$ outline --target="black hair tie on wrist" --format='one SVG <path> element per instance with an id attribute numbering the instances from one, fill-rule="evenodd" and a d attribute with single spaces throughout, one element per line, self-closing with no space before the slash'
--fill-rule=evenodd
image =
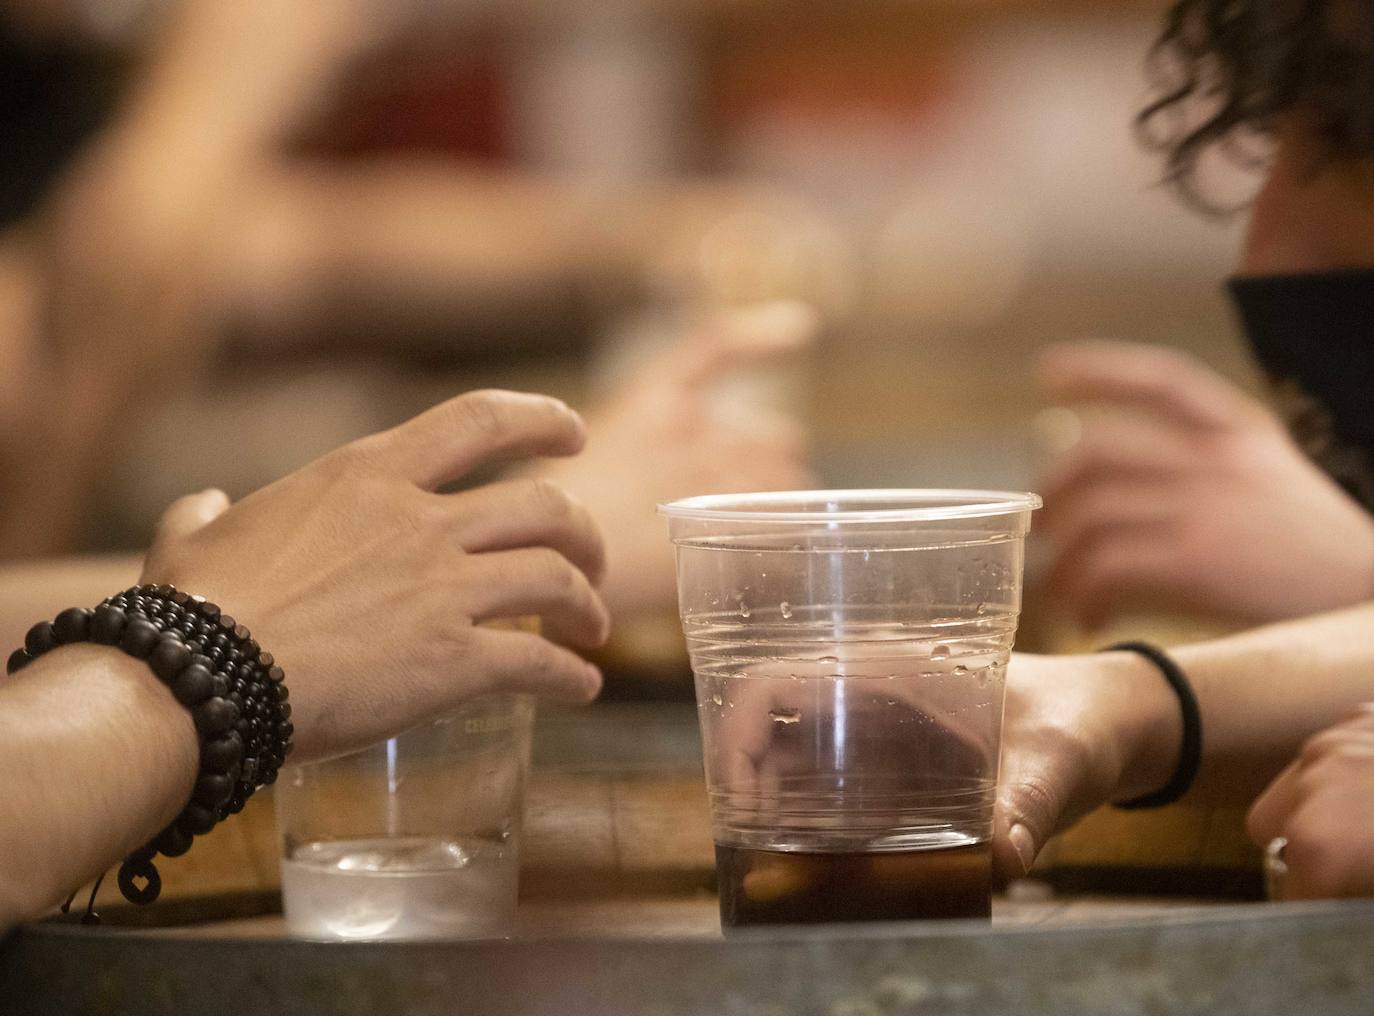
<path id="1" fill-rule="evenodd" d="M 46 652 L 65 644 L 88 642 L 116 647 L 133 658 L 143 660 L 192 716 L 199 744 L 199 773 L 190 799 L 174 821 L 143 847 L 128 856 L 119 869 L 118 883 L 123 896 L 134 904 L 152 903 L 160 894 L 161 880 L 153 861 L 158 852 L 172 858 L 188 852 L 195 836 L 209 832 L 218 822 L 240 811 L 257 788 L 273 782 L 292 747 L 291 708 L 282 670 L 245 627 L 214 604 L 169 585 L 138 585 L 107 599 L 94 609 L 70 608 L 28 630 L 24 646 L 9 656 L 6 673 L 13 674 Z M 93 889 L 84 922 L 95 921 Z"/>
<path id="2" fill-rule="evenodd" d="M 1127 641 L 1105 647 L 1105 651 L 1129 651 L 1143 656 L 1156 666 L 1177 696 L 1182 718 L 1182 733 L 1179 759 L 1175 770 L 1169 781 L 1157 791 L 1115 805 L 1118 809 L 1133 810 L 1161 807 L 1176 802 L 1189 790 L 1197 775 L 1200 766 L 1202 750 L 1202 734 L 1200 710 L 1192 688 L 1181 668 L 1163 650 L 1149 643 L 1137 641 Z"/>

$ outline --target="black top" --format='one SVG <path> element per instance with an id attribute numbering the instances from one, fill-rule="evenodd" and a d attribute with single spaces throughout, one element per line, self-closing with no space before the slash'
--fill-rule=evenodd
<path id="1" fill-rule="evenodd" d="M 1228 284 L 1257 359 L 1278 388 L 1281 406 L 1302 446 L 1353 495 L 1374 509 L 1374 270 L 1358 269 L 1308 274 L 1235 278 Z"/>

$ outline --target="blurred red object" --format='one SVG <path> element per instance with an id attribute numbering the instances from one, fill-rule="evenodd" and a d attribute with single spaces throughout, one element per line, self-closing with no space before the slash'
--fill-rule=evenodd
<path id="1" fill-rule="evenodd" d="M 324 124 L 307 142 L 309 152 L 346 158 L 396 152 L 498 159 L 507 156 L 510 101 L 507 45 L 498 33 L 488 32 L 410 43 L 375 58 L 353 75 Z"/>

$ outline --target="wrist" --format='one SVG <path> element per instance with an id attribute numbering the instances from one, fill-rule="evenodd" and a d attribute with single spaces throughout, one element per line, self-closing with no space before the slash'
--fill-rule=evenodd
<path id="1" fill-rule="evenodd" d="M 117 647 L 92 643 L 77 643 L 56 648 L 29 666 L 20 677 L 50 684 L 49 694 L 63 697 L 63 707 L 54 713 L 68 722 L 79 709 L 79 723 L 117 723 L 126 729 L 128 739 L 144 745 L 143 755 L 164 774 L 152 784 L 162 792 L 150 796 L 159 800 L 149 802 L 157 814 L 155 832 L 173 818 L 191 792 L 199 762 L 198 736 L 190 713 L 182 706 L 145 661 L 133 659 Z"/>
<path id="2" fill-rule="evenodd" d="M 168 585 L 141 585 L 110 596 L 94 609 L 71 607 L 29 628 L 24 645 L 9 656 L 5 670 L 14 675 L 35 664 L 81 708 L 90 704 L 85 688 L 73 688 L 73 665 L 80 685 L 104 669 L 125 679 L 126 691 L 143 702 L 98 710 L 100 718 L 69 723 L 94 744 L 103 724 L 129 748 L 109 753 L 89 749 L 102 766 L 138 754 L 153 759 L 159 776 L 146 793 L 109 795 L 116 800 L 135 799 L 132 827 L 141 831 L 147 822 L 142 806 L 153 807 L 170 799 L 189 798 L 171 823 L 127 855 L 118 872 L 119 889 L 128 901 L 142 905 L 157 899 L 162 882 L 153 861 L 158 854 L 177 858 L 191 848 L 193 840 L 239 810 L 260 786 L 272 783 L 291 749 L 294 730 L 283 671 L 243 625 L 213 603 Z M 165 686 L 157 693 L 146 677 L 128 684 L 136 670 L 103 656 L 92 656 L 84 669 L 77 658 L 75 664 L 41 666 L 45 657 L 66 647 L 90 643 L 117 648 Z M 168 692 L 186 710 L 180 730 L 189 721 L 194 730 L 189 747 L 183 736 L 170 743 L 167 730 L 149 729 L 148 714 L 158 702 L 166 709 Z M 169 748 L 197 763 L 189 769 L 165 757 Z M 40 701 L 38 713 L 61 712 Z M 181 790 L 175 798 L 165 794 L 168 786 Z"/>
<path id="3" fill-rule="evenodd" d="M 62 899 L 73 887 L 90 881 L 114 859 L 135 850 L 173 820 L 192 792 L 200 758 L 192 719 L 146 665 L 109 645 L 73 644 L 54 649 L 0 683 L 0 739 L 13 772 L 21 774 L 0 810 L 0 850 L 22 891 L 10 919 L 36 916 Z"/>
<path id="4" fill-rule="evenodd" d="M 1154 792 L 1169 782 L 1177 766 L 1182 742 L 1182 721 L 1177 697 L 1153 663 L 1135 652 L 1110 651 L 1096 655 L 1104 678 L 1117 690 L 1111 719 L 1122 752 L 1120 775 L 1110 797 L 1113 802 L 1127 801 Z"/>

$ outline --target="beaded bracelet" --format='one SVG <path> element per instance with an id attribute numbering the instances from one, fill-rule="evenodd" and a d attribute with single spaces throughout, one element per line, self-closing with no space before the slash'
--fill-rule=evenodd
<path id="1" fill-rule="evenodd" d="M 209 832 L 218 822 L 240 811 L 259 786 L 272 783 L 292 748 L 291 708 L 282 670 L 252 637 L 249 630 L 214 604 L 168 585 L 138 585 L 106 599 L 96 609 L 70 608 L 28 630 L 24 646 L 9 656 L 6 672 L 13 674 L 46 652 L 63 645 L 86 642 L 113 646 L 146 663 L 193 717 L 200 749 L 199 773 L 191 798 L 174 821 L 143 847 L 129 855 L 119 869 L 118 882 L 123 897 L 138 905 L 154 902 L 160 894 L 161 880 L 152 859 L 159 853 L 172 858 L 188 852 L 195 836 Z M 99 920 L 89 905 L 85 920 Z M 92 906 L 99 880 L 91 894 Z"/>

